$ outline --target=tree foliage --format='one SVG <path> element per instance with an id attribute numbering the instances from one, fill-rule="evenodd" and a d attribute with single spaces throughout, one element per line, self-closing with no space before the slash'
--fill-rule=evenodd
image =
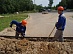
<path id="1" fill-rule="evenodd" d="M 73 9 L 73 0 L 61 0 L 61 2 L 55 7 L 62 6 L 67 9 Z"/>
<path id="2" fill-rule="evenodd" d="M 54 0 L 49 0 L 49 4 L 48 4 L 50 8 L 52 7 L 53 1 Z"/>
<path id="3" fill-rule="evenodd" d="M 67 9 L 73 9 L 73 0 L 67 0 Z"/>
<path id="4" fill-rule="evenodd" d="M 19 11 L 27 11 L 30 10 L 28 11 L 33 10 L 33 1 L 31 0 L 0 0 L 0 13 L 13 13 Z"/>
<path id="5" fill-rule="evenodd" d="M 40 5 L 38 5 L 36 9 L 37 10 L 40 12 L 42 12 L 43 6 L 42 8 L 42 4 Z"/>

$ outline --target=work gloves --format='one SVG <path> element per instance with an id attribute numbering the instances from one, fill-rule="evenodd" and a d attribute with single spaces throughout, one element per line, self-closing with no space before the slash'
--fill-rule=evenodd
<path id="1" fill-rule="evenodd" d="M 55 28 L 57 25 L 57 21 L 55 24 Z"/>
<path id="2" fill-rule="evenodd" d="M 21 33 L 22 37 L 24 38 L 25 37 L 25 33 Z"/>
<path id="3" fill-rule="evenodd" d="M 10 24 L 10 27 L 12 27 L 12 24 Z"/>

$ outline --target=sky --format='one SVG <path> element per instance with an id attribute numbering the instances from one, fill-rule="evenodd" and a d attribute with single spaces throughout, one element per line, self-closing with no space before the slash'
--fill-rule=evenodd
<path id="1" fill-rule="evenodd" d="M 42 6 L 48 6 L 49 2 L 48 0 L 35 0 L 35 4 L 39 5 L 42 4 Z M 54 2 L 52 6 L 56 6 L 54 5 L 60 4 L 58 3 L 62 0 L 53 0 L 53 2 Z M 34 3 L 34 0 L 33 1 Z"/>

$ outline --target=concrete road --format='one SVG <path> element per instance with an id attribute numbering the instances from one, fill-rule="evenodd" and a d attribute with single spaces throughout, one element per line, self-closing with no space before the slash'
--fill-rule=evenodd
<path id="1" fill-rule="evenodd" d="M 57 22 L 58 16 L 57 12 L 53 13 L 55 12 L 52 12 L 47 14 L 37 13 L 31 13 L 30 14 L 29 13 L 30 17 L 27 21 L 28 21 L 26 33 L 27 38 L 28 37 L 48 37 L 50 33 L 54 27 L 56 22 Z M 64 37 L 73 37 L 73 20 L 72 15 L 73 17 L 73 12 L 65 12 L 66 20 L 67 18 L 66 28 L 64 32 Z M 55 29 L 52 34 L 51 37 L 53 37 L 55 33 L 56 29 Z"/>

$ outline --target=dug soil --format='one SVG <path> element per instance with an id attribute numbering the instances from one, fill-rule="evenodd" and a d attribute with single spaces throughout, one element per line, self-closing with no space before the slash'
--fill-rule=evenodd
<path id="1" fill-rule="evenodd" d="M 13 32 L 14 30 L 10 28 L 7 28 L 6 29 L 0 33 L 0 54 L 73 54 L 73 41 L 70 42 L 58 42 L 56 41 L 56 42 L 49 42 L 49 41 L 44 41 L 45 39 L 41 39 L 39 38 L 38 40 L 37 38 L 31 39 L 31 38 L 24 38 L 24 39 L 15 39 L 15 37 L 14 36 L 13 37 L 10 36 L 9 35 L 11 35 L 11 34 L 14 35 L 14 32 Z M 8 35 L 8 37 L 6 36 L 5 35 Z M 36 41 L 34 41 L 35 39 Z M 10 32 L 11 31 L 11 33 Z M 33 40 L 31 41 L 31 40 Z M 13 33 L 12 32 L 13 32 Z M 3 34 L 4 34 L 4 35 Z M 3 36 L 2 36 L 3 35 Z"/>
<path id="2" fill-rule="evenodd" d="M 25 38 L 23 39 L 12 39 L 1 37 L 0 38 L 0 54 L 73 54 L 73 42 L 55 42 L 41 41 L 30 41 Z"/>

